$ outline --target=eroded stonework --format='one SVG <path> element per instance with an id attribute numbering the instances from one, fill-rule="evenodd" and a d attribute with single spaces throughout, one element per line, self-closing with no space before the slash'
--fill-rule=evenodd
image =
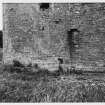
<path id="1" fill-rule="evenodd" d="M 65 64 L 71 65 L 71 64 L 76 66 L 76 67 L 88 69 L 93 70 L 93 68 L 97 67 L 99 69 L 103 67 L 104 67 L 105 57 L 105 47 L 104 49 L 105 43 L 105 4 L 103 3 L 95 3 L 97 4 L 91 3 L 85 3 L 65 3 L 61 3 L 57 4 L 57 3 L 52 4 L 50 3 L 48 8 L 42 9 L 41 10 L 40 4 L 30 3 L 31 4 L 20 3 L 16 4 L 14 3 L 9 4 L 7 3 L 2 6 L 4 7 L 3 12 L 4 19 L 3 21 L 4 25 L 3 29 L 4 33 L 3 40 L 3 44 L 4 52 L 3 57 L 4 63 L 10 63 L 15 59 L 20 61 L 25 64 L 40 62 L 38 63 L 42 65 L 50 66 L 55 69 L 58 66 L 58 57 L 63 58 Z M 72 40 L 70 40 L 72 32 L 70 31 L 73 29 L 78 31 L 77 35 L 72 37 Z M 74 44 L 71 43 L 73 42 Z M 55 68 L 54 67 L 55 64 Z"/>

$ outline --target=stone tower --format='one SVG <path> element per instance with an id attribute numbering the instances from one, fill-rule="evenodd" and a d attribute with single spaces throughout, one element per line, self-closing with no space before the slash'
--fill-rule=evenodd
<path id="1" fill-rule="evenodd" d="M 3 25 L 4 23 L 3 30 L 3 52 L 3 59 L 4 63 L 12 63 L 13 60 L 18 60 L 23 63 L 25 64 L 34 63 L 32 64 L 37 63 L 42 66 L 43 65 L 47 67 L 50 67 L 54 69 L 59 66 L 58 65 L 58 58 L 62 58 L 64 60 L 64 64 L 71 65 L 73 65 L 78 68 L 79 67 L 84 68 L 90 70 L 99 70 L 103 68 L 104 67 L 105 57 L 105 47 L 104 49 L 105 43 L 105 5 L 103 2 L 102 4 L 96 3 L 97 4 L 91 3 L 86 4 L 84 3 L 50 3 L 32 3 L 28 4 L 22 3 L 5 3 L 7 4 L 3 4 Z"/>

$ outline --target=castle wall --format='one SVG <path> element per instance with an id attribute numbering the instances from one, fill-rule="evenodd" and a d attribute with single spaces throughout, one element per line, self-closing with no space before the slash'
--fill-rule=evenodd
<path id="1" fill-rule="evenodd" d="M 40 9 L 40 5 L 38 4 L 20 4 L 22 3 L 16 4 L 8 4 L 8 3 L 3 5 L 4 9 L 4 18 L 3 22 L 4 24 L 3 29 L 4 33 L 3 40 L 3 45 L 4 51 L 3 55 L 4 63 L 11 63 L 13 59 L 19 60 L 20 61 L 25 64 L 38 62 L 42 65 L 43 64 L 47 66 L 45 67 L 48 67 L 50 62 L 51 67 L 55 65 L 55 68 L 58 67 L 58 62 L 57 58 L 60 57 L 64 59 L 64 64 L 74 65 L 77 67 L 93 70 L 93 68 L 99 69 L 104 67 L 105 57 L 105 47 L 104 49 L 105 41 L 105 8 L 105 3 L 101 4 L 97 3 L 97 4 L 92 3 L 88 4 L 77 4 L 79 3 L 72 4 L 66 3 L 62 4 L 50 4 L 49 8 L 44 10 Z M 76 29 L 79 31 L 78 34 L 74 40 L 77 44 L 73 46 L 73 48 L 69 47 L 71 46 L 69 41 L 70 41 L 68 33 L 68 31 L 73 30 L 71 29 Z"/>

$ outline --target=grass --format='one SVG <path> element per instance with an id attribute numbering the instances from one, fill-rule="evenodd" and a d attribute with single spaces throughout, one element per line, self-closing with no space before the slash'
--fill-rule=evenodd
<path id="1" fill-rule="evenodd" d="M 22 65 L 17 67 L 16 63 L 15 65 L 1 65 L 0 68 L 0 102 L 105 102 L 105 75 L 100 73 L 101 74 L 77 74 L 73 73 L 68 75 L 62 74 L 56 75 L 56 71 L 55 73 L 51 73 L 47 71 L 49 70 L 43 70 L 39 68 L 33 68 L 35 69 L 39 69 L 39 71 L 35 70 L 38 72 L 33 72 L 31 66 L 27 67 L 25 67 Z"/>

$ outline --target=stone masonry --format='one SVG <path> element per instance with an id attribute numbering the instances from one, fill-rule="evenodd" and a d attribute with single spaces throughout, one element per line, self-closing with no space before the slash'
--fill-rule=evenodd
<path id="1" fill-rule="evenodd" d="M 105 66 L 105 11 L 105 4 L 103 3 L 29 3 L 31 4 L 23 3 L 4 3 L 3 6 L 3 59 L 4 63 L 12 63 L 13 60 L 18 60 L 23 63 L 26 64 L 33 63 L 38 63 L 40 66 L 54 70 L 58 67 L 58 58 L 62 58 L 64 62 L 63 63 L 68 66 L 72 65 L 78 68 L 86 68 L 83 70 L 102 70 Z"/>

